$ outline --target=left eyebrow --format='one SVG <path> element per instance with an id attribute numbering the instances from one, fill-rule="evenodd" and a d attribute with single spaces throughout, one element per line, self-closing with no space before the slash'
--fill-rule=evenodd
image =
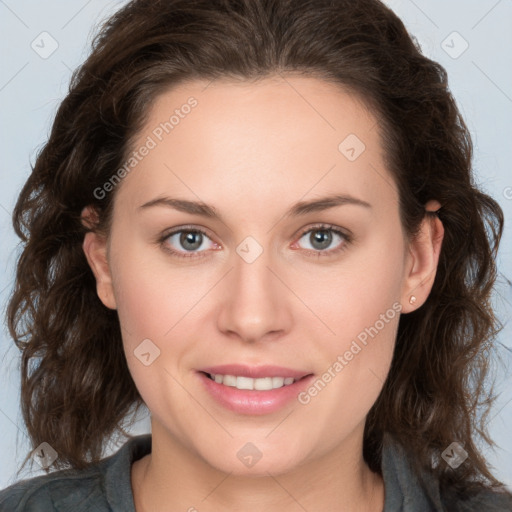
<path id="1" fill-rule="evenodd" d="M 308 201 L 303 201 L 295 203 L 284 215 L 284 217 L 302 216 L 313 212 L 317 212 L 344 205 L 356 205 L 370 209 L 373 207 L 367 202 L 349 195 L 341 195 L 332 195 Z M 138 209 L 145 209 L 150 207 L 159 206 L 169 207 L 182 212 L 220 220 L 223 221 L 221 216 L 214 207 L 202 202 L 166 197 L 161 197 L 149 201 L 138 207 Z"/>
<path id="2" fill-rule="evenodd" d="M 285 213 L 285 217 L 295 216 L 299 216 L 314 212 L 317 212 L 344 205 L 355 205 L 364 207 L 370 209 L 372 208 L 371 204 L 365 201 L 349 195 L 340 195 L 338 194 L 324 197 L 314 200 L 299 202 L 294 205 Z"/>

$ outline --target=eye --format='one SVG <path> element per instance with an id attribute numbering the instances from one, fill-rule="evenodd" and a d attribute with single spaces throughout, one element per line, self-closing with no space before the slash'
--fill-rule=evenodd
<path id="1" fill-rule="evenodd" d="M 307 231 L 303 232 L 299 240 L 304 240 L 306 244 L 309 244 L 309 247 L 305 247 L 307 251 L 318 256 L 328 256 L 343 251 L 351 241 L 351 237 L 335 227 L 330 225 L 321 224 L 308 229 Z M 334 242 L 335 248 L 327 250 Z"/>
<path id="2" fill-rule="evenodd" d="M 164 235 L 159 241 L 164 250 L 178 257 L 188 258 L 193 257 L 202 257 L 201 253 L 205 252 L 209 248 L 215 249 L 221 246 L 212 241 L 206 232 L 197 228 L 183 228 L 173 231 Z M 208 242 L 208 241 L 212 242 L 210 248 Z"/>

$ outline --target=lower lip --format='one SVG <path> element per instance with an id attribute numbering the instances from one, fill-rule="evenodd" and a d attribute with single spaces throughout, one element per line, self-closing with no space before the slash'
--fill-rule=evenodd
<path id="1" fill-rule="evenodd" d="M 221 405 L 234 412 L 242 414 L 257 415 L 269 414 L 273 412 L 278 411 L 294 399 L 297 399 L 298 394 L 306 388 L 314 377 L 311 375 L 307 376 L 289 385 L 276 389 L 263 391 L 253 390 L 243 390 L 217 383 L 202 372 L 197 372 L 200 378 L 209 394 Z"/>

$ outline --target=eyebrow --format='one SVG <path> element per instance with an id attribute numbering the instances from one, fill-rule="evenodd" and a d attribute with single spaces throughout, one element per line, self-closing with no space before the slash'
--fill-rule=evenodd
<path id="1" fill-rule="evenodd" d="M 313 200 L 296 202 L 284 215 L 284 217 L 302 216 L 310 213 L 322 211 L 339 206 L 346 205 L 355 205 L 370 209 L 373 207 L 367 202 L 349 195 L 342 195 L 338 194 L 323 197 Z M 222 217 L 217 211 L 215 207 L 202 202 L 166 197 L 160 197 L 149 201 L 138 207 L 138 210 L 143 210 L 151 207 L 158 206 L 168 207 L 182 212 L 214 219 L 218 219 L 222 221 Z"/>

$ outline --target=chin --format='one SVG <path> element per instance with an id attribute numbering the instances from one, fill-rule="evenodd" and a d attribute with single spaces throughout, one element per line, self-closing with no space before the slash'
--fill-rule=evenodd
<path id="1" fill-rule="evenodd" d="M 246 443 L 236 443 L 236 449 L 230 447 L 214 453 L 203 454 L 203 460 L 209 465 L 222 472 L 230 474 L 233 476 L 241 476 L 266 477 L 270 474 L 274 476 L 292 471 L 304 462 L 302 458 L 297 453 L 293 453 L 293 447 L 290 447 L 290 452 L 288 453 L 283 450 L 283 445 L 275 446 L 266 445 L 266 447 L 258 448 L 258 443 L 244 442 Z"/>

